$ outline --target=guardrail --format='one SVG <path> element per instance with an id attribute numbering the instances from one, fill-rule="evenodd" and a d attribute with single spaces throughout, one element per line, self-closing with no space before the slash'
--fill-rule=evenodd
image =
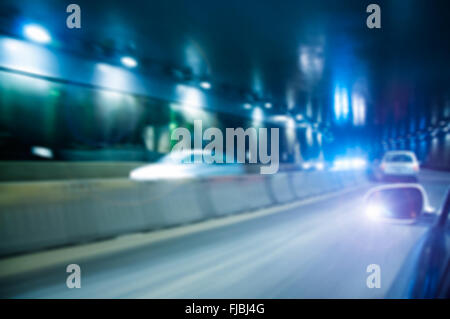
<path id="1" fill-rule="evenodd" d="M 197 179 L 187 179 L 166 181 L 136 182 L 126 179 L 101 179 L 69 181 L 0 183 L 0 256 L 10 255 L 109 238 L 128 233 L 153 230 L 206 220 L 212 218 L 255 210 L 342 189 L 341 188 L 358 185 L 366 180 L 362 172 L 294 172 L 271 175 L 250 174 L 241 176 L 227 176 Z"/>

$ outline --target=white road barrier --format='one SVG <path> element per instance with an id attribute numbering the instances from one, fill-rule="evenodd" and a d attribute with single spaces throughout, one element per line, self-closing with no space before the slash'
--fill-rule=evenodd
<path id="1" fill-rule="evenodd" d="M 273 174 L 270 178 L 266 179 L 270 186 L 270 191 L 273 197 L 273 198 L 276 203 L 283 203 L 287 202 L 292 201 L 296 198 L 293 188 L 291 177 L 293 175 L 286 173 Z"/>
<path id="2" fill-rule="evenodd" d="M 10 255 L 109 238 L 129 233 L 165 228 L 199 221 L 221 216 L 253 211 L 272 206 L 356 186 L 366 181 L 364 173 L 344 172 L 302 172 L 280 173 L 273 175 L 250 174 L 242 176 L 216 177 L 201 179 L 191 179 L 145 182 L 134 182 L 127 179 L 107 179 L 43 182 L 22 182 L 0 183 L 0 256 Z"/>

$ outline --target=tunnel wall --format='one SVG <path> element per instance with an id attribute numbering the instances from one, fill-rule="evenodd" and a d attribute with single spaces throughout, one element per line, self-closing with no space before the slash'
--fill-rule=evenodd
<path id="1" fill-rule="evenodd" d="M 105 239 L 128 233 L 147 231 L 202 221 L 213 218 L 255 210 L 360 185 L 366 181 L 362 172 L 298 172 L 296 173 L 281 173 L 270 176 L 252 174 L 236 177 L 218 177 L 202 179 L 148 182 L 136 182 L 126 179 L 108 179 L 41 182 L 13 182 L 0 184 L 0 256 L 16 254 L 67 245 Z"/>
<path id="2" fill-rule="evenodd" d="M 141 162 L 99 161 L 91 162 L 47 161 L 0 161 L 0 182 L 43 181 L 48 181 L 65 180 L 113 178 L 127 178 L 131 171 L 147 163 Z"/>
<path id="3" fill-rule="evenodd" d="M 196 95 L 196 100 L 189 99 L 189 105 L 193 107 L 199 107 L 233 114 L 233 106 L 238 102 L 234 99 L 227 99 L 212 92 L 206 92 L 193 85 L 182 84 L 169 77 L 160 76 L 156 78 L 152 76 L 145 76 L 141 74 L 119 66 L 106 64 L 98 61 L 85 59 L 63 51 L 55 51 L 43 46 L 5 36 L 0 36 L 0 47 L 5 49 L 0 51 L 0 69 L 30 76 L 73 83 L 86 86 L 94 86 L 100 88 L 129 94 L 133 94 L 186 103 L 186 97 Z"/>

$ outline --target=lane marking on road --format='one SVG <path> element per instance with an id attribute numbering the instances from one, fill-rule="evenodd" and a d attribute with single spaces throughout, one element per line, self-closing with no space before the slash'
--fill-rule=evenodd
<path id="1" fill-rule="evenodd" d="M 17 256 L 10 257 L 0 260 L 0 280 L 13 276 L 30 272 L 34 272 L 62 264 L 79 263 L 88 259 L 112 254 L 170 239 L 222 227 L 265 216 L 282 212 L 310 204 L 326 200 L 359 190 L 367 189 L 365 188 L 371 184 L 365 184 L 354 187 L 293 202 L 253 211 L 246 212 L 235 215 L 225 216 L 200 222 L 194 224 L 184 225 L 172 228 L 142 233 L 136 233 L 124 235 L 112 239 L 83 244 L 75 246 L 59 248 Z"/>

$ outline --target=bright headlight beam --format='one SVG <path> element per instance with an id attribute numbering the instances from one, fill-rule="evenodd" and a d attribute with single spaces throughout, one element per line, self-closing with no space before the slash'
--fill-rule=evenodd
<path id="1" fill-rule="evenodd" d="M 26 38 L 32 41 L 44 44 L 50 43 L 51 39 L 51 37 L 49 33 L 46 29 L 39 25 L 35 24 L 29 24 L 24 26 L 24 30 L 23 31 Z"/>
<path id="2" fill-rule="evenodd" d="M 305 162 L 302 164 L 302 168 L 306 170 L 311 168 L 311 163 L 307 162 Z"/>
<path id="3" fill-rule="evenodd" d="M 325 163 L 319 162 L 315 164 L 316 169 L 319 170 L 324 170 L 325 167 L 324 164 Z"/>
<path id="4" fill-rule="evenodd" d="M 191 177 L 192 173 L 184 169 L 182 165 L 175 165 L 167 164 L 169 165 L 159 164 L 150 164 L 150 165 L 138 168 L 131 171 L 129 177 L 130 179 L 140 181 L 156 180 L 163 179 L 174 179 Z"/>
<path id="5" fill-rule="evenodd" d="M 334 161 L 333 170 L 349 170 L 353 169 L 354 170 L 358 170 L 366 168 L 367 164 L 366 160 L 362 158 L 345 158 L 341 159 L 337 159 Z"/>
<path id="6" fill-rule="evenodd" d="M 369 218 L 374 219 L 378 219 L 382 217 L 385 210 L 385 208 L 379 205 L 368 205 L 366 208 L 366 213 Z"/>

